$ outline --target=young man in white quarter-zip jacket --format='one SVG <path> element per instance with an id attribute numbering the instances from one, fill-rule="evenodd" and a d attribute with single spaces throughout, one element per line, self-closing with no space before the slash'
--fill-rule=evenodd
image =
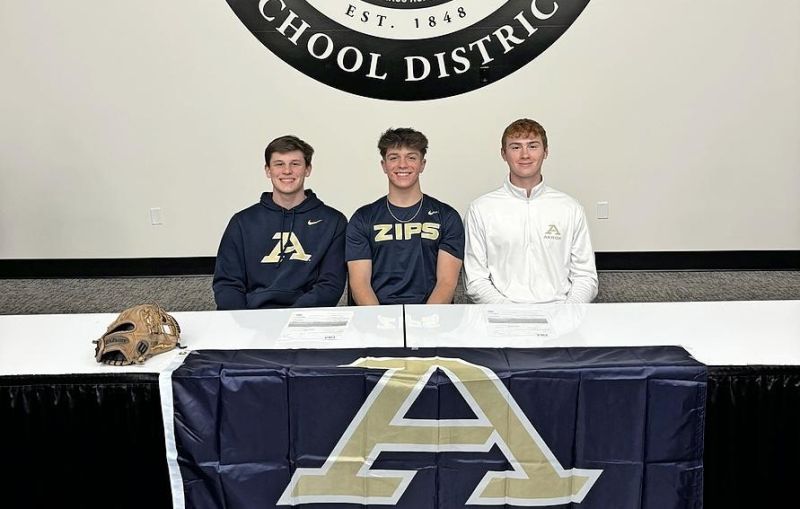
<path id="1" fill-rule="evenodd" d="M 548 155 L 547 133 L 539 123 L 529 119 L 520 119 L 508 126 L 502 135 L 501 156 L 508 166 L 509 173 L 502 187 L 480 197 L 471 203 L 465 218 L 466 243 L 464 263 L 466 292 L 475 303 L 508 303 L 591 302 L 597 294 L 598 281 L 586 217 L 580 204 L 568 195 L 545 185 L 542 176 L 542 165 Z"/>

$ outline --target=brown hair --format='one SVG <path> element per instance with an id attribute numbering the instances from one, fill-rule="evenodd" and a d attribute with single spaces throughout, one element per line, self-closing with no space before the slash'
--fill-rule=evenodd
<path id="1" fill-rule="evenodd" d="M 384 158 L 388 149 L 404 147 L 410 149 L 419 151 L 424 158 L 428 148 L 428 140 L 424 134 L 411 128 L 400 128 L 394 129 L 390 128 L 382 134 L 378 142 L 378 148 L 382 158 Z"/>
<path id="2" fill-rule="evenodd" d="M 544 150 L 547 150 L 548 144 L 546 132 L 542 125 L 535 121 L 524 117 L 513 122 L 504 130 L 501 140 L 501 147 L 504 151 L 507 138 L 520 138 L 528 136 L 539 136 L 542 141 Z"/>
<path id="3" fill-rule="evenodd" d="M 303 153 L 306 165 L 311 165 L 312 157 L 314 153 L 314 149 L 309 144 L 297 137 L 292 135 L 286 135 L 272 140 L 265 149 L 265 162 L 268 167 L 273 153 L 286 153 L 298 150 Z"/>

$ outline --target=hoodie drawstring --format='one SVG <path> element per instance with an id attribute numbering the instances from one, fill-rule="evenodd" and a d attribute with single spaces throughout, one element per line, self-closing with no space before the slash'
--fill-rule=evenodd
<path id="1" fill-rule="evenodd" d="M 282 208 L 282 219 L 281 223 L 280 244 L 280 253 L 279 257 L 278 266 L 279 267 L 283 261 L 284 257 L 284 251 L 286 246 L 284 243 L 283 227 L 285 223 L 286 214 L 286 210 Z M 294 207 L 291 211 L 290 227 L 288 231 L 290 235 L 293 231 L 294 225 L 295 224 L 296 210 Z"/>
<path id="2" fill-rule="evenodd" d="M 277 267 L 280 267 L 284 257 L 284 251 L 285 247 L 284 242 L 283 228 L 285 223 L 286 210 L 281 207 L 282 217 L 281 222 L 281 226 L 279 232 L 279 244 L 280 248 Z"/>
<path id="3" fill-rule="evenodd" d="M 292 213 L 291 218 L 289 231 L 290 233 L 293 232 L 294 224 L 295 224 L 296 210 L 294 207 L 291 211 Z"/>

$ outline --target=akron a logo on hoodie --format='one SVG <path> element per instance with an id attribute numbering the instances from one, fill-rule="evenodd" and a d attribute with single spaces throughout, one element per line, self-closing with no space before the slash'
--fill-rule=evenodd
<path id="1" fill-rule="evenodd" d="M 296 235 L 292 232 L 276 232 L 272 239 L 277 241 L 274 247 L 261 261 L 261 263 L 279 263 L 285 255 L 290 255 L 289 260 L 297 260 L 305 262 L 309 261 L 312 256 L 306 252 Z"/>
<path id="2" fill-rule="evenodd" d="M 572 24 L 590 0 L 232 0 L 227 0 L 232 9 L 248 29 L 272 52 L 304 74 L 337 89 L 368 97 L 393 100 L 421 100 L 448 97 L 483 87 L 508 75 L 529 63 L 558 39 Z"/>

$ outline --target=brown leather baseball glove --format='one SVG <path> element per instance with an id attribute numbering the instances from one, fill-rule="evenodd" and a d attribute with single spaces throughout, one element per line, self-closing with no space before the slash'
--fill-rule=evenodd
<path id="1" fill-rule="evenodd" d="M 176 320 L 157 304 L 145 304 L 132 307 L 122 311 L 115 321 L 109 325 L 105 334 L 94 342 L 96 346 L 95 355 L 97 362 L 118 366 L 143 363 L 152 356 L 171 350 L 179 346 L 180 328 Z"/>

